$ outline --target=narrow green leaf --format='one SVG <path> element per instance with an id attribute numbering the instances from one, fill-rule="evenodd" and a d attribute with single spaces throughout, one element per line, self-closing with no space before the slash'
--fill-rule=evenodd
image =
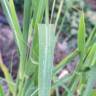
<path id="1" fill-rule="evenodd" d="M 65 67 L 63 66 L 66 66 L 73 58 L 77 56 L 79 52 L 78 53 L 78 49 L 77 49 L 74 51 L 66 57 L 58 64 L 57 65 L 53 70 L 54 75 L 55 74 L 59 72 L 60 72 L 61 69 Z"/>
<path id="2" fill-rule="evenodd" d="M 53 3 L 51 12 L 51 16 L 50 23 L 52 23 L 52 20 L 55 7 L 56 1 L 57 0 L 53 0 Z"/>
<path id="3" fill-rule="evenodd" d="M 96 66 L 94 66 L 88 74 L 88 79 L 87 77 L 88 80 L 86 86 L 86 88 L 82 96 L 91 96 L 91 93 L 93 89 L 96 79 Z"/>
<path id="4" fill-rule="evenodd" d="M 48 24 L 44 25 L 46 24 L 41 24 L 41 26 L 40 24 L 38 28 L 39 32 L 39 71 L 38 75 L 39 73 L 38 77 L 39 91 L 38 95 L 41 96 L 50 96 L 50 92 L 51 86 L 52 75 L 53 61 L 54 49 L 55 43 L 54 45 L 55 41 L 55 38 L 54 25 L 48 25 L 50 24 L 46 25 Z"/>
<path id="5" fill-rule="evenodd" d="M 23 27 L 23 35 L 26 42 L 27 42 L 28 36 L 29 27 L 32 14 L 32 0 L 24 0 L 24 14 Z"/>
<path id="6" fill-rule="evenodd" d="M 95 34 L 96 36 L 96 24 L 94 28 L 93 29 L 91 33 L 90 31 L 90 35 L 87 41 L 86 46 L 88 46 L 92 44 L 94 42 L 91 42 L 95 39 L 93 38 L 96 38 Z"/>
<path id="7" fill-rule="evenodd" d="M 33 10 L 34 8 L 33 13 L 34 11 L 33 18 L 33 29 L 34 27 L 33 31 L 34 29 L 33 36 L 34 34 L 33 38 L 32 47 L 31 45 L 32 49 L 31 47 L 32 51 L 31 49 L 31 55 L 34 60 L 38 61 L 38 56 L 39 52 L 38 51 L 39 47 L 37 46 L 39 46 L 38 39 L 38 26 L 37 28 L 38 24 L 40 24 L 42 21 L 42 17 L 44 16 L 45 6 L 45 0 L 37 0 L 39 2 L 35 2 L 37 1 L 35 0 L 32 0 L 32 6 L 34 7 Z"/>
<path id="8" fill-rule="evenodd" d="M 45 20 L 46 24 L 49 24 L 49 0 L 46 0 L 46 5 L 45 16 Z"/>
<path id="9" fill-rule="evenodd" d="M 46 2 L 45 4 L 46 0 L 32 0 L 33 12 L 34 12 L 33 16 L 34 22 L 35 20 L 35 25 L 41 21 L 45 10 L 45 8 Z"/>
<path id="10" fill-rule="evenodd" d="M 61 0 L 60 3 L 58 10 L 58 11 L 55 23 L 55 30 L 56 30 L 59 18 L 60 18 L 60 16 L 64 2 L 64 0 Z"/>
<path id="11" fill-rule="evenodd" d="M 17 45 L 18 45 L 20 56 L 20 65 L 19 69 L 20 67 L 19 74 L 20 77 L 21 79 L 24 74 L 24 72 L 25 68 L 24 70 L 26 58 L 26 47 L 27 45 L 24 40 L 23 35 L 21 31 L 18 19 L 16 13 L 15 9 L 14 2 L 13 0 L 9 0 L 9 4 L 10 12 L 8 14 L 10 18 L 9 17 L 10 21 L 9 23 L 11 23 L 11 26 L 13 29 L 16 40 Z M 8 10 L 7 9 L 7 11 L 8 11 Z"/>
<path id="12" fill-rule="evenodd" d="M 5 96 L 3 90 L 2 86 L 0 84 L 0 96 Z"/>
<path id="13" fill-rule="evenodd" d="M 69 76 L 65 76 L 60 79 L 56 80 L 52 86 L 52 89 L 54 89 L 61 86 L 65 83 L 69 82 L 72 78 L 74 76 L 70 75 L 67 75 Z"/>
<path id="14" fill-rule="evenodd" d="M 78 47 L 81 57 L 83 57 L 85 52 L 85 24 L 84 17 L 84 13 L 82 12 L 81 14 L 79 26 L 78 35 Z"/>
<path id="15" fill-rule="evenodd" d="M 14 5 L 14 1 L 13 0 L 9 0 L 9 4 L 10 10 L 9 8 L 10 12 L 11 15 L 12 19 L 12 20 L 14 23 L 15 29 L 17 29 L 18 34 L 21 34 L 21 29 L 19 23 L 18 18 L 16 14 L 15 6 Z"/>
<path id="16" fill-rule="evenodd" d="M 71 89 L 70 87 L 71 94 L 74 94 L 77 88 L 79 80 L 80 80 L 80 76 L 76 77 L 76 78 L 72 84 Z M 75 95 L 70 95 L 70 94 L 69 92 L 68 96 L 73 96 Z"/>
<path id="17" fill-rule="evenodd" d="M 7 82 L 8 84 L 8 86 L 11 92 L 13 93 L 15 88 L 15 85 L 11 76 L 9 72 L 7 66 L 6 68 L 5 63 L 4 65 L 1 57 L 1 53 L 0 55 L 0 68 L 4 74 L 5 77 L 7 81 L 10 81 L 12 83 Z"/>
<path id="18" fill-rule="evenodd" d="M 94 43 L 91 49 L 90 50 L 90 51 L 87 57 L 86 58 L 84 67 L 90 67 L 88 66 L 92 67 L 96 61 L 96 43 Z"/>
<path id="19" fill-rule="evenodd" d="M 14 6 L 13 0 L 10 0 L 8 3 L 8 0 L 1 0 L 1 3 L 3 7 L 4 12 L 8 21 L 9 21 L 10 26 L 13 30 L 15 35 L 16 40 L 19 50 L 21 53 L 22 55 L 23 42 L 24 44 L 22 34 L 20 28 L 16 14 Z"/>

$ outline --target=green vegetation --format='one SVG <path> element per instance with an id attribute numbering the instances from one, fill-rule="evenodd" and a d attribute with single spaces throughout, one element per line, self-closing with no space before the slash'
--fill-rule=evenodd
<path id="1" fill-rule="evenodd" d="M 59 33 L 56 34 L 56 30 L 58 22 L 64 1 L 65 0 L 61 0 L 60 7 L 59 5 L 57 16 L 55 21 L 54 24 L 51 24 L 49 16 L 49 0 L 24 0 L 23 30 L 21 30 L 19 23 L 18 18 L 16 14 L 14 3 L 14 0 L 1 0 L 1 4 L 6 17 L 14 33 L 14 37 L 16 41 L 16 43 L 18 47 L 18 51 L 20 55 L 20 61 L 19 66 L 18 75 L 15 82 L 9 72 L 5 65 L 0 60 L 0 67 L 4 73 L 6 82 L 7 82 L 9 89 L 10 93 L 14 96 L 51 96 L 51 95 L 55 96 L 53 91 L 56 91 L 56 96 L 73 96 L 76 91 L 81 96 L 95 96 L 96 93 L 93 88 L 96 80 L 96 41 L 95 43 L 96 35 L 96 27 L 90 32 L 90 36 L 86 40 L 85 36 L 86 32 L 84 14 L 83 10 L 78 12 L 81 14 L 78 32 L 77 36 L 78 38 L 77 43 L 78 41 L 78 45 L 76 50 L 68 55 L 68 56 L 61 61 L 57 66 L 53 66 L 54 50 L 58 36 Z M 73 73 L 66 75 L 66 76 L 59 79 L 57 75 L 62 69 L 66 65 L 74 59 L 75 57 L 79 57 L 79 60 Z M 61 87 L 65 89 L 65 90 L 62 95 L 59 94 L 59 87 Z M 0 87 L 0 96 L 4 96 L 4 93 L 1 86 Z M 32 41 L 30 45 L 29 46 L 28 40 L 31 35 Z M 53 3 L 51 18 L 54 10 L 55 3 Z M 61 28 L 60 28 L 58 32 L 60 32 Z"/>

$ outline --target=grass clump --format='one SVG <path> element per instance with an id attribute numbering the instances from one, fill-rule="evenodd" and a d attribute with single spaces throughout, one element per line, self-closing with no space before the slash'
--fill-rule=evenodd
<path id="1" fill-rule="evenodd" d="M 9 90 L 12 96 L 51 96 L 51 95 L 55 89 L 56 91 L 56 96 L 70 96 L 74 96 L 74 93 L 78 91 L 78 94 L 80 94 L 80 96 L 90 96 L 96 94 L 94 91 L 93 87 L 96 80 L 95 76 L 96 74 L 96 51 L 95 53 L 96 45 L 96 41 L 95 43 L 96 35 L 96 27 L 94 28 L 87 40 L 86 40 L 85 36 L 86 32 L 85 27 L 84 12 L 80 11 L 81 16 L 79 25 L 78 34 L 77 33 L 78 41 L 77 39 L 78 44 L 77 49 L 73 52 L 71 53 L 65 58 L 56 66 L 53 66 L 54 50 L 54 49 L 58 36 L 59 33 L 56 34 L 56 30 L 60 16 L 60 15 L 64 1 L 65 0 L 61 0 L 60 6 L 59 6 L 56 19 L 53 25 L 51 21 L 53 15 L 55 3 L 55 0 L 54 0 L 51 14 L 51 18 L 49 18 L 49 0 L 24 0 L 23 30 L 21 30 L 21 28 L 19 24 L 18 18 L 16 14 L 14 3 L 14 0 L 1 0 L 1 4 L 4 12 L 9 23 L 14 33 L 15 40 L 18 47 L 18 51 L 20 55 L 20 60 L 18 74 L 15 82 L 9 72 L 5 65 L 1 62 L 0 61 L 0 66 L 4 73 L 6 81 L 8 84 Z M 79 60 L 73 73 L 63 78 L 59 79 L 58 80 L 57 74 L 61 71 L 64 66 L 68 64 L 71 60 L 75 58 L 77 56 L 79 56 Z M 59 91 L 57 90 L 60 86 L 61 87 L 65 89 L 65 90 L 62 95 L 60 95 Z M 31 36 L 32 40 L 31 45 L 30 43 L 30 47 L 28 43 L 29 36 Z M 0 91 L 2 95 L 3 96 L 4 96 L 3 92 L 2 87 L 0 87 Z M 58 32 L 60 32 L 62 26 L 62 22 L 61 21 L 61 26 Z M 90 69 L 86 71 L 87 67 L 88 68 Z"/>

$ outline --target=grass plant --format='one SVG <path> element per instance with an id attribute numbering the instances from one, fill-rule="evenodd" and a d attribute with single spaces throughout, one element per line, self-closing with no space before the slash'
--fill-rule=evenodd
<path id="1" fill-rule="evenodd" d="M 78 45 L 76 50 L 64 58 L 60 63 L 55 66 L 53 65 L 54 53 L 54 49 L 59 35 L 57 33 L 56 35 L 56 30 L 58 22 L 64 1 L 65 0 L 61 0 L 60 6 L 59 6 L 56 20 L 55 21 L 53 25 L 52 22 L 51 22 L 54 10 L 55 2 L 55 0 L 54 0 L 51 15 L 49 13 L 49 0 L 24 0 L 23 29 L 22 31 L 21 29 L 15 9 L 14 2 L 14 0 L 0 0 L 3 10 L 4 13 L 8 21 L 10 26 L 14 33 L 14 37 L 17 45 L 18 47 L 18 51 L 20 56 L 20 60 L 17 78 L 16 77 L 16 81 L 13 80 L 11 75 L 8 71 L 7 67 L 5 66 L 1 60 L 0 61 L 0 67 L 4 73 L 6 82 L 7 82 L 9 89 L 10 93 L 9 96 L 50 96 L 52 95 L 54 90 L 56 90 L 56 96 L 70 96 L 74 96 L 75 91 L 76 92 L 82 96 L 95 96 L 96 92 L 95 89 L 93 89 L 96 79 L 96 41 L 95 43 L 96 37 L 96 28 L 95 26 L 91 33 L 90 31 L 90 35 L 86 40 L 85 36 L 86 32 L 84 14 L 84 12 L 80 11 L 80 16 L 81 14 L 79 28 L 77 34 L 77 41 Z M 69 74 L 66 76 L 59 79 L 57 75 L 62 69 L 66 65 L 70 63 L 76 56 L 79 56 L 79 60 L 73 73 Z M 59 90 L 58 92 L 59 87 L 61 87 L 65 89 L 65 90 L 62 95 L 60 95 Z M 1 85 L 0 88 L 0 96 L 5 96 Z M 32 39 L 31 45 L 29 46 L 28 40 L 30 35 Z M 62 23 L 61 21 L 61 25 L 62 27 Z"/>

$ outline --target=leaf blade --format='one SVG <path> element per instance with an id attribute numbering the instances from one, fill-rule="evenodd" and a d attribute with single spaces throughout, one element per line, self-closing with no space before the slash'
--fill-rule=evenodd
<path id="1" fill-rule="evenodd" d="M 38 26 L 40 27 L 38 28 L 39 32 L 39 64 L 40 62 L 39 67 L 38 79 L 39 89 L 39 96 L 50 96 L 51 83 L 52 75 L 53 60 L 54 46 L 55 46 L 54 42 L 55 44 L 54 39 L 55 41 L 54 37 L 55 38 L 54 26 L 52 25 L 46 25 L 48 24 L 44 25 L 43 24 Z M 42 35 L 41 33 L 42 31 Z"/>
<path id="2" fill-rule="evenodd" d="M 80 23 L 79 24 L 78 37 L 78 47 L 81 57 L 83 57 L 85 52 L 85 27 L 84 14 L 85 13 L 81 12 Z"/>

